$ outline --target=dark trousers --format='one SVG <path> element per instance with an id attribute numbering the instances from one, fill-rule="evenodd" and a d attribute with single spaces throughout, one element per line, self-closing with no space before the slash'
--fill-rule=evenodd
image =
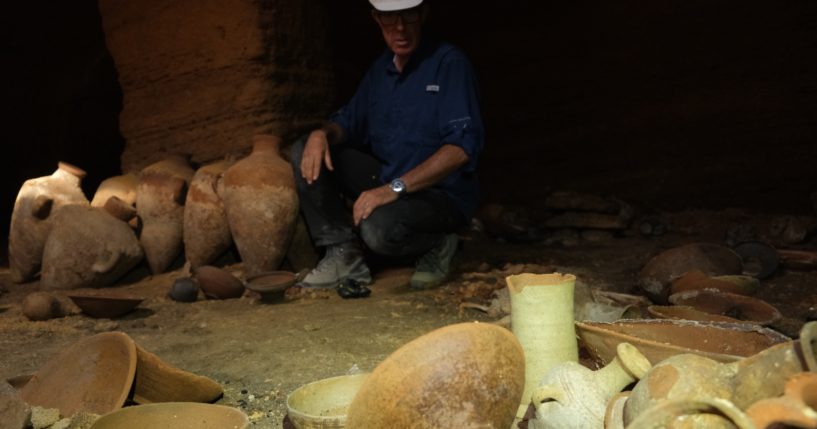
<path id="1" fill-rule="evenodd" d="M 359 228 L 354 227 L 348 201 L 355 201 L 362 192 L 385 184 L 379 178 L 381 164 L 372 154 L 344 145 L 334 145 L 330 148 L 334 171 L 330 171 L 323 165 L 319 178 L 310 185 L 301 177 L 300 164 L 306 139 L 302 138 L 291 147 L 291 157 L 301 209 L 308 228 L 316 246 L 325 246 L 343 243 L 361 238 L 367 247 L 377 254 L 389 256 L 417 256 L 426 252 L 439 243 L 444 235 L 455 232 L 465 224 L 464 218 L 450 198 L 440 190 L 428 189 L 402 196 L 392 203 L 379 207 L 360 223 Z"/>

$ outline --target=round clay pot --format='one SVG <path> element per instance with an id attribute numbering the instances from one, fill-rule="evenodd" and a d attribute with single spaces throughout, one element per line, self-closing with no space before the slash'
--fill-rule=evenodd
<path id="1" fill-rule="evenodd" d="M 183 233 L 185 256 L 193 268 L 209 264 L 228 249 L 232 243 L 232 239 L 226 214 L 220 195 L 223 191 L 222 180 L 222 174 L 233 162 L 226 160 L 204 166 L 198 169 L 192 179 L 185 203 Z"/>
<path id="2" fill-rule="evenodd" d="M 269 135 L 258 135 L 253 138 L 253 149 L 250 155 L 231 166 L 223 175 L 224 193 L 222 197 L 232 235 L 244 265 L 244 271 L 249 276 L 278 269 L 291 241 L 299 207 L 292 168 L 279 154 L 280 138 Z"/>
<path id="3" fill-rule="evenodd" d="M 143 258 L 143 251 L 133 231 L 128 224 L 113 217 L 102 209 L 84 206 L 66 206 L 53 218 L 53 225 L 44 247 L 41 280 L 42 286 L 47 289 L 62 289 L 95 288 L 109 286 L 141 262 Z"/>
<path id="4" fill-rule="evenodd" d="M 671 292 L 671 282 L 689 271 L 698 270 L 707 276 L 726 275 L 736 275 L 742 273 L 742 262 L 739 256 L 728 247 L 709 243 L 693 243 L 664 251 L 653 257 L 640 271 L 638 284 L 653 301 L 660 304 L 667 304 L 667 299 Z"/>
<path id="5" fill-rule="evenodd" d="M 188 185 L 194 174 L 186 156 L 171 156 L 163 160 L 148 166 L 140 172 L 136 198 L 137 211 L 142 223 L 142 230 L 139 238 L 150 268 L 154 274 L 164 273 L 182 249 L 184 205 Z"/>
<path id="6" fill-rule="evenodd" d="M 52 294 L 45 292 L 35 292 L 26 296 L 22 303 L 22 312 L 29 320 L 36 321 L 46 320 L 63 316 L 62 308 L 58 299 Z"/>
<path id="7" fill-rule="evenodd" d="M 747 408 L 746 413 L 753 421 L 757 429 L 780 427 L 776 425 L 788 425 L 800 428 L 817 428 L 817 373 L 809 372 L 803 372 L 790 377 L 787 382 L 782 396 L 763 399 L 756 402 Z"/>
<path id="8" fill-rule="evenodd" d="M 662 400 L 641 415 L 626 428 L 631 429 L 662 429 L 666 428 L 685 429 L 705 428 L 710 429 L 756 429 L 749 417 L 728 400 L 717 398 L 688 397 L 670 400 Z"/>
<path id="9" fill-rule="evenodd" d="M 136 174 L 130 173 L 128 174 L 111 177 L 101 182 L 96 191 L 90 204 L 94 207 L 104 207 L 111 197 L 116 197 L 126 205 L 133 207 L 136 202 L 136 193 L 139 180 Z"/>
<path id="10" fill-rule="evenodd" d="M 214 299 L 222 299 L 237 298 L 242 296 L 245 288 L 242 282 L 228 271 L 217 267 L 205 265 L 198 267 L 194 270 L 194 276 L 205 296 Z"/>
<path id="11" fill-rule="evenodd" d="M 188 277 L 183 277 L 175 280 L 172 284 L 168 295 L 172 299 L 179 302 L 193 302 L 197 300 L 200 288 L 196 280 Z"/>
<path id="12" fill-rule="evenodd" d="M 89 203 L 80 186 L 82 178 L 87 174 L 82 170 L 69 164 L 60 162 L 56 171 L 51 175 L 25 181 L 18 193 L 12 215 L 9 236 L 9 266 L 11 277 L 14 282 L 21 283 L 33 279 L 40 270 L 45 242 L 52 225 L 51 218 L 64 206 L 73 205 L 88 206 Z"/>
<path id="13" fill-rule="evenodd" d="M 405 344 L 379 364 L 363 384 L 349 407 L 346 423 L 347 427 L 358 429 L 407 428 L 421 429 L 478 427 L 508 428 L 512 423 L 523 392 L 525 380 L 524 350 L 511 332 L 495 325 L 478 323 L 461 323 L 440 328 Z"/>

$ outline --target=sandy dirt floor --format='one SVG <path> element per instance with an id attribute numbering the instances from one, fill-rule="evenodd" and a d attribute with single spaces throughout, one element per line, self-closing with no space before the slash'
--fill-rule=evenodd
<path id="1" fill-rule="evenodd" d="M 460 307 L 461 302 L 489 303 L 492 291 L 504 287 L 504 276 L 522 271 L 575 273 L 581 287 L 594 287 L 609 291 L 637 293 L 637 274 L 649 258 L 662 250 L 690 242 L 704 241 L 722 244 L 726 229 L 735 222 L 768 225 L 769 218 L 729 212 L 687 212 L 664 216 L 670 231 L 658 237 L 646 237 L 631 229 L 614 234 L 549 235 L 549 239 L 533 243 L 511 243 L 474 229 L 462 234 L 461 249 L 456 258 L 456 268 L 449 282 L 431 291 L 412 291 L 407 284 L 413 268 L 408 265 L 378 266 L 370 298 L 344 301 L 333 290 L 263 303 L 249 292 L 239 299 L 211 300 L 201 298 L 195 303 L 177 303 L 166 296 L 172 282 L 183 274 L 181 269 L 114 287 L 118 290 L 140 295 L 146 298 L 135 312 L 114 320 L 87 318 L 60 292 L 56 292 L 70 312 L 66 317 L 38 322 L 29 321 L 22 315 L 20 303 L 27 294 L 40 289 L 37 282 L 19 285 L 10 282 L 7 267 L 0 271 L 2 290 L 0 300 L 0 378 L 32 373 L 61 349 L 88 335 L 109 331 L 124 331 L 144 348 L 179 368 L 212 378 L 222 385 L 225 395 L 216 403 L 241 408 L 249 417 L 253 428 L 278 428 L 284 426 L 286 396 L 297 387 L 310 382 L 358 370 L 369 371 L 401 345 L 425 333 L 448 324 L 474 320 L 489 322 L 498 319 L 478 310 Z M 758 296 L 778 307 L 785 317 L 773 327 L 788 335 L 795 335 L 817 305 L 817 273 L 782 269 L 762 283 Z M 241 276 L 241 266 L 238 262 L 225 267 Z"/>

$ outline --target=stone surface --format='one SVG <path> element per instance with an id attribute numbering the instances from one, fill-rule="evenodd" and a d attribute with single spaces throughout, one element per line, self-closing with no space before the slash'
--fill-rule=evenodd
<path id="1" fill-rule="evenodd" d="M 120 129 L 127 142 L 122 159 L 123 171 L 134 171 L 160 159 L 171 151 L 185 151 L 193 154 L 193 162 L 204 162 L 216 159 L 228 152 L 250 147 L 251 135 L 270 132 L 288 138 L 307 130 L 326 117 L 331 99 L 331 69 L 328 61 L 327 14 L 324 3 L 316 0 L 239 0 L 173 1 L 151 0 L 136 2 L 117 0 L 100 0 L 99 5 L 108 48 L 114 59 L 123 91 L 123 108 L 120 118 Z"/>
<path id="2" fill-rule="evenodd" d="M 0 380 L 0 429 L 22 429 L 28 426 L 30 422 L 31 412 L 30 408 L 22 399 L 14 388 L 6 381 Z"/>

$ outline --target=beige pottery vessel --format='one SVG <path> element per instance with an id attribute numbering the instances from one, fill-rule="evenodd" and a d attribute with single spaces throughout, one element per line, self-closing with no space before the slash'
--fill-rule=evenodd
<path id="1" fill-rule="evenodd" d="M 544 375 L 555 365 L 564 362 L 578 362 L 578 349 L 573 316 L 575 276 L 571 274 L 526 274 L 511 275 L 506 278 L 511 300 L 511 315 L 512 331 L 519 341 L 525 353 L 525 387 L 521 402 L 517 411 L 517 418 L 523 418 L 531 401 L 531 395 Z"/>
<path id="2" fill-rule="evenodd" d="M 40 270 L 44 245 L 52 224 L 51 219 L 63 206 L 72 205 L 87 206 L 89 203 L 80 186 L 82 178 L 86 175 L 85 171 L 66 163 L 60 162 L 57 169 L 52 175 L 28 180 L 24 182 L 17 196 L 11 219 L 9 242 L 9 267 L 12 280 L 17 283 L 25 282 L 33 279 Z"/>
<path id="3" fill-rule="evenodd" d="M 200 167 L 193 177 L 185 202 L 183 236 L 185 255 L 193 269 L 211 263 L 229 248 L 232 243 L 232 239 L 226 213 L 221 196 L 223 189 L 222 175 L 233 162 L 226 160 Z"/>
<path id="4" fill-rule="evenodd" d="M 815 369 L 813 364 L 817 355 L 813 347 L 817 322 L 808 322 L 801 331 L 800 339 L 776 345 L 747 358 L 732 363 L 721 363 L 705 357 L 689 354 L 684 354 L 671 357 L 657 364 L 636 384 L 625 406 L 625 422 L 632 422 L 648 409 L 663 400 L 687 399 L 709 399 L 716 398 L 728 400 L 740 409 L 744 410 L 757 401 L 782 395 L 785 390 L 785 384 L 789 378 L 801 372 Z"/>
<path id="5" fill-rule="evenodd" d="M 678 429 L 755 429 L 753 422 L 746 414 L 728 400 L 717 398 L 680 398 L 660 401 L 642 414 L 633 422 L 625 428 L 630 429 L 663 429 L 667 428 Z"/>
<path id="6" fill-rule="evenodd" d="M 593 371 L 576 362 L 566 362 L 554 365 L 531 395 L 536 411 L 536 419 L 528 422 L 531 429 L 582 429 L 603 428 L 607 405 L 611 398 L 625 387 L 641 378 L 651 367 L 650 363 L 635 347 L 628 343 L 620 343 L 617 348 L 617 356 L 611 363 L 599 370 Z"/>
<path id="7" fill-rule="evenodd" d="M 188 185 L 194 174 L 185 156 L 174 155 L 146 167 L 140 172 L 136 205 L 138 214 L 142 223 L 142 229 L 139 238 L 144 250 L 151 272 L 155 274 L 165 272 L 182 249 L 184 206 Z"/>
<path id="8" fill-rule="evenodd" d="M 136 195 L 139 179 L 137 175 L 133 173 L 123 174 L 125 175 L 114 176 L 106 179 L 100 183 L 91 201 L 91 206 L 96 207 L 104 207 L 111 197 L 116 197 L 121 200 L 126 204 L 133 206 L 136 204 Z"/>
<path id="9" fill-rule="evenodd" d="M 357 429 L 416 429 L 449 428 L 467 429 L 488 428 L 510 428 L 524 387 L 524 355 L 520 344 L 510 331 L 492 324 L 474 323 L 461 323 L 440 328 L 405 344 L 379 364 L 360 387 L 349 408 L 345 427 Z"/>
<path id="10" fill-rule="evenodd" d="M 223 201 L 232 235 L 244 265 L 246 275 L 250 276 L 278 269 L 290 244 L 299 208 L 298 196 L 295 189 L 293 171 L 290 165 L 279 154 L 280 138 L 269 135 L 258 135 L 253 137 L 253 150 L 249 156 L 237 162 L 225 171 L 223 178 L 224 188 Z"/>
<path id="11" fill-rule="evenodd" d="M 69 206 L 64 208 L 53 218 L 53 225 L 44 247 L 42 267 L 41 284 L 44 289 L 61 289 L 94 288 L 109 286 L 142 261 L 144 254 L 134 233 L 127 223 L 115 218 L 102 209 L 82 206 Z"/>
<path id="12" fill-rule="evenodd" d="M 805 372 L 793 375 L 786 383 L 783 396 L 760 400 L 751 405 L 746 411 L 747 415 L 751 418 L 758 429 L 765 429 L 773 427 L 777 424 L 800 428 L 817 428 L 817 373 L 811 372 Z"/>

